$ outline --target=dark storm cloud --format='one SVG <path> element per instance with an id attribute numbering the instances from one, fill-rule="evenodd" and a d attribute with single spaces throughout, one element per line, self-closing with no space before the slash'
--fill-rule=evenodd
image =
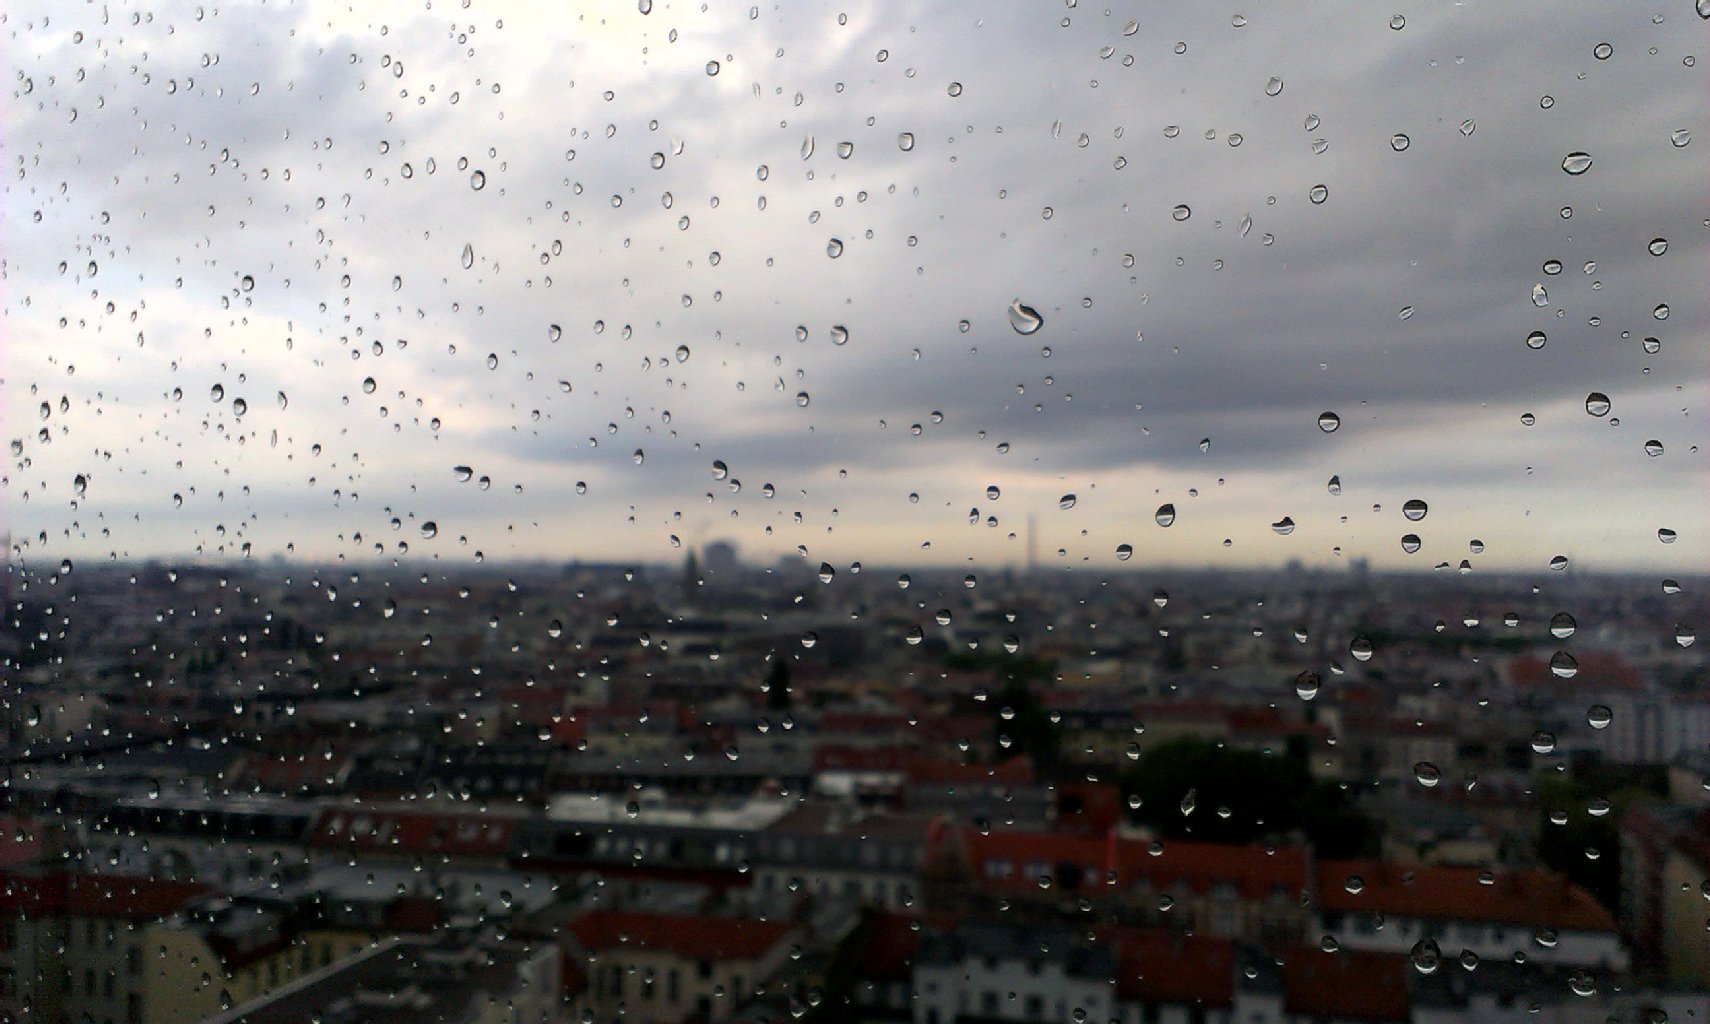
<path id="1" fill-rule="evenodd" d="M 1073 479 L 1130 497 L 1202 487 L 1200 522 L 1265 524 L 1248 495 L 1321 495 L 1327 475 L 1446 496 L 1444 516 L 1532 535 L 1623 521 L 1633 494 L 1662 509 L 1680 507 L 1703 481 L 1683 409 L 1707 394 L 1696 199 L 1704 142 L 1675 146 L 1673 132 L 1702 126 L 1689 12 L 1561 11 L 1548 21 L 1465 7 L 1411 11 L 1399 31 L 1376 9 L 1228 14 L 1150 8 L 1132 15 L 1055 7 L 913 8 L 878 19 L 793 6 L 728 16 L 659 4 L 649 18 L 625 8 L 578 20 L 551 8 L 461 9 L 427 18 L 314 7 L 86 30 L 90 79 L 73 87 L 66 26 L 35 36 L 13 15 L 9 45 L 36 84 L 14 122 L 26 177 L 7 186 L 8 217 L 46 211 L 17 244 L 12 320 L 90 309 L 88 283 L 51 273 L 57 259 L 81 267 L 93 233 L 150 343 L 103 377 L 110 424 L 150 415 L 168 390 L 243 377 L 251 395 L 291 394 L 291 410 L 249 414 L 253 443 L 237 448 L 187 414 L 151 429 L 253 487 L 259 536 L 342 548 L 401 517 L 441 517 L 474 544 L 559 551 L 574 537 L 644 550 L 721 521 L 746 545 L 770 515 L 758 487 L 895 554 L 914 551 L 932 518 L 888 541 L 884 524 L 900 510 L 956 523 L 995 481 L 1048 505 Z M 1502 519 L 1507 488 L 1573 488 L 1563 468 L 1597 459 L 1612 485 L 1567 517 Z M 362 453 L 307 484 L 311 442 Z M 1038 334 L 1012 332 L 1003 311 L 1017 297 L 1046 316 Z M 1590 391 L 1613 397 L 1620 428 L 1583 412 Z M 114 515 L 135 506 L 165 500 L 146 488 L 114 494 Z M 456 464 L 492 476 L 486 493 L 452 480 Z M 1654 562 L 1648 526 L 1616 545 Z M 167 449 L 126 440 L 135 471 Z M 712 459 L 726 460 L 743 493 L 711 478 Z M 87 363 L 126 335 L 110 330 L 91 342 Z M 1593 167 L 1572 177 L 1562 158 L 1583 149 Z M 1639 452 L 1653 434 L 1669 447 L 1660 460 Z M 1325 409 L 1344 418 L 1335 435 L 1317 429 Z M 42 371 L 8 371 L 9 394 Z M 1704 558 L 1685 538 L 1670 557 Z"/>

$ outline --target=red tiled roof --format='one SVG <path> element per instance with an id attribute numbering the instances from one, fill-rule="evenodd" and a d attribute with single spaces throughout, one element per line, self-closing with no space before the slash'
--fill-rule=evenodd
<path id="1" fill-rule="evenodd" d="M 1105 868 L 1107 843 L 1103 837 L 1089 837 L 1064 833 L 1009 830 L 993 830 L 984 834 L 976 829 L 947 830 L 945 839 L 960 846 L 976 883 L 981 885 L 1035 888 L 1041 874 L 1055 877 L 1060 865 L 1073 864 L 1085 878 L 1089 873 L 1102 877 Z"/>
<path id="2" fill-rule="evenodd" d="M 1588 651 L 1575 653 L 1579 671 L 1569 679 L 1554 676 L 1545 660 L 1529 655 L 1518 657 L 1509 663 L 1509 678 L 1515 686 L 1526 687 L 1548 686 L 1554 688 L 1566 686 L 1579 687 L 1632 689 L 1642 685 L 1642 677 L 1638 669 L 1613 652 Z"/>
<path id="3" fill-rule="evenodd" d="M 455 856 L 498 857 L 507 853 L 514 831 L 512 819 L 472 814 L 452 814 L 339 806 L 326 808 L 318 813 L 310 833 L 310 845 L 323 848 L 383 850 L 401 853 L 430 852 Z"/>
<path id="4" fill-rule="evenodd" d="M 913 959 L 919 944 L 921 931 L 915 924 L 916 919 L 902 915 L 879 913 L 870 918 L 868 937 L 860 955 L 856 969 L 856 976 L 864 980 L 879 982 L 907 982 L 912 978 Z"/>
<path id="5" fill-rule="evenodd" d="M 904 772 L 912 754 L 906 748 L 892 746 L 870 747 L 859 747 L 840 744 L 828 744 L 816 748 L 811 768 L 815 773 L 831 771 L 866 772 Z"/>
<path id="6" fill-rule="evenodd" d="M 1436 920 L 1479 921 L 1589 931 L 1615 931 L 1614 919 L 1587 891 L 1571 883 L 1565 875 L 1541 871 L 1505 871 L 1498 874 L 1492 884 L 1481 883 L 1482 870 L 1469 867 L 1423 866 L 1406 869 L 1369 860 L 1320 862 L 1317 875 L 1318 905 L 1330 912 L 1377 912 L 1388 916 Z M 1346 891 L 1349 876 L 1358 876 L 1365 884 L 1357 894 Z"/>
<path id="7" fill-rule="evenodd" d="M 1122 928 L 1110 930 L 1109 939 L 1116 947 L 1118 959 L 1117 993 L 1122 1000 L 1209 1006 L 1231 1006 L 1235 988 L 1235 948 L 1232 940 L 1182 935 L 1155 930 Z"/>
<path id="8" fill-rule="evenodd" d="M 1313 1019 L 1376 1021 L 1406 1021 L 1410 1013 L 1406 976 L 1409 966 L 1406 956 L 1343 951 L 1332 954 L 1304 947 L 1287 956 L 1283 969 L 1285 1007 L 1289 1013 Z"/>
<path id="9" fill-rule="evenodd" d="M 793 926 L 780 922 L 765 922 L 752 919 L 670 915 L 604 910 L 589 913 L 571 924 L 571 930 L 578 943 L 590 951 L 636 948 L 671 952 L 690 959 L 716 961 L 757 959 L 773 949 L 793 931 Z"/>
<path id="10" fill-rule="evenodd" d="M 58 827 L 41 820 L 13 814 L 0 814 L 0 867 L 30 863 L 41 857 L 43 850 L 43 837 L 51 830 L 57 831 Z"/>
<path id="11" fill-rule="evenodd" d="M 1242 898 L 1258 901 L 1266 899 L 1279 890 L 1291 896 L 1298 895 L 1307 884 L 1307 859 L 1303 846 L 1268 847 L 1255 844 L 1224 844 L 1171 839 L 1155 843 L 1149 840 L 1119 838 L 1114 841 L 1113 864 L 1119 886 L 1130 887 L 1144 880 L 1156 889 L 1169 890 L 1184 886 L 1195 892 L 1207 892 L 1220 885 L 1233 885 Z"/>
<path id="12" fill-rule="evenodd" d="M 167 916 L 191 901 L 215 891 L 203 885 L 138 877 L 89 875 L 56 872 L 43 875 L 0 873 L 0 913 L 21 914 L 28 917 L 62 916 L 143 921 Z"/>
<path id="13" fill-rule="evenodd" d="M 909 781 L 914 784 L 958 784 L 994 782 L 1010 785 L 1024 785 L 1034 782 L 1033 766 L 1027 757 L 1019 757 L 995 764 L 966 764 L 922 756 L 916 756 L 909 759 L 907 766 Z"/>

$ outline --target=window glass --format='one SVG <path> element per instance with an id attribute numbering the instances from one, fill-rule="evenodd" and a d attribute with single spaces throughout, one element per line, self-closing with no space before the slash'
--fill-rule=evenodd
<path id="1" fill-rule="evenodd" d="M 930 975 L 983 1017 L 1189 1019 L 1273 1012 L 1294 1019 L 1464 1018 L 1514 998 L 1562 1018 L 1710 1013 L 1710 723 L 1704 435 L 1710 329 L 1705 297 L 1705 0 L 1553 9 L 1349 3 L 1306 9 L 1060 3 L 998 6 L 297 0 L 257 5 L 22 2 L 0 11 L 8 89 L 0 262 L 3 587 L 0 707 L 0 1017 L 139 1019 L 168 1003 L 201 1020 L 296 1020 L 390 1004 L 429 1020 L 483 997 L 528 1020 L 618 1020 L 630 974 L 702 1020 L 840 1018 L 859 997 L 877 1017 L 933 1019 L 953 1002 L 906 999 Z M 1015 997 L 1030 963 L 1063 969 L 1061 991 Z"/>

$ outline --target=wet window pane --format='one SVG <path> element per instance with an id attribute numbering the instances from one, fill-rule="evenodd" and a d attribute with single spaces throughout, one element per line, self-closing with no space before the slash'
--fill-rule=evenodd
<path id="1" fill-rule="evenodd" d="M 0 14 L 8 81 L 0 387 L 5 428 L 0 1017 L 63 1020 L 918 1021 L 1314 1020 L 1685 1019 L 1710 1013 L 1710 707 L 1703 650 L 1706 348 L 1702 48 L 1710 7 L 1203 9 L 810 5 L 299 3 L 255 6 L 24 3 Z"/>

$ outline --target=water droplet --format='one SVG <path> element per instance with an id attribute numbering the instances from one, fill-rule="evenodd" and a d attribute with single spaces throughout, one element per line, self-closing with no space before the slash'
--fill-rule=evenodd
<path id="1" fill-rule="evenodd" d="M 461 264 L 464 269 L 470 269 L 474 266 L 475 256 L 472 244 L 466 243 L 461 252 Z"/>
<path id="2" fill-rule="evenodd" d="M 1663 256 L 1668 250 L 1669 244 L 1666 238 L 1659 237 L 1651 240 L 1648 246 L 1649 253 L 1654 256 Z"/>
<path id="3" fill-rule="evenodd" d="M 1585 400 L 1585 408 L 1587 413 L 1595 417 L 1604 417 L 1611 411 L 1611 402 L 1607 395 L 1600 392 L 1591 392 Z"/>
<path id="4" fill-rule="evenodd" d="M 1531 294 L 1532 303 L 1539 308 L 1546 307 L 1549 303 L 1549 298 L 1547 290 L 1542 283 L 1535 283 L 1532 289 Z"/>
<path id="5" fill-rule="evenodd" d="M 1421 974 L 1429 975 L 1438 970 L 1440 963 L 1440 951 L 1436 942 L 1429 938 L 1418 940 L 1410 952 L 1410 960 L 1415 969 Z"/>
<path id="6" fill-rule="evenodd" d="M 817 577 L 822 584 L 829 584 L 835 578 L 835 569 L 828 563 L 822 562 L 817 574 Z"/>
<path id="7" fill-rule="evenodd" d="M 1284 85 L 1283 80 L 1278 77 L 1272 77 L 1266 82 L 1264 91 L 1266 95 L 1274 97 L 1279 95 L 1283 91 Z"/>
<path id="8" fill-rule="evenodd" d="M 1691 134 L 1689 130 L 1683 128 L 1674 130 L 1671 135 L 1671 144 L 1676 148 L 1683 148 L 1690 144 L 1691 138 Z"/>
<path id="9" fill-rule="evenodd" d="M 1586 717 L 1588 725 L 1594 729 L 1601 730 L 1606 728 L 1611 724 L 1613 716 L 1612 710 L 1608 705 L 1594 704 L 1588 708 Z"/>
<path id="10" fill-rule="evenodd" d="M 1664 544 L 1671 544 L 1675 542 L 1677 538 L 1677 534 L 1675 530 L 1668 528 L 1659 528 L 1657 531 L 1657 539 Z"/>
<path id="11" fill-rule="evenodd" d="M 854 144 L 849 141 L 838 142 L 836 149 L 836 154 L 841 159 L 848 159 L 852 156 L 854 149 Z"/>
<path id="12" fill-rule="evenodd" d="M 842 255 L 844 248 L 843 242 L 837 238 L 831 238 L 827 244 L 826 249 L 827 257 L 835 259 Z"/>
<path id="13" fill-rule="evenodd" d="M 1183 203 L 1173 207 L 1172 214 L 1173 219 L 1179 222 L 1185 221 L 1191 217 L 1191 208 Z"/>
<path id="14" fill-rule="evenodd" d="M 961 83 L 957 82 L 953 82 L 948 85 L 947 92 L 950 97 L 957 97 L 961 95 L 963 91 L 963 87 Z"/>
<path id="15" fill-rule="evenodd" d="M 437 536 L 438 527 L 436 522 L 432 521 L 426 521 L 420 525 L 420 533 L 423 538 L 431 539 Z"/>
<path id="16" fill-rule="evenodd" d="M 1652 311 L 1653 318 L 1659 321 L 1668 319 L 1671 311 L 1669 306 L 1666 304 L 1658 304 Z"/>
<path id="17" fill-rule="evenodd" d="M 690 358 L 691 351 L 687 345 L 678 345 L 674 352 L 674 357 L 679 364 L 684 363 Z"/>
<path id="18" fill-rule="evenodd" d="M 1320 691 L 1322 684 L 1322 677 L 1318 672 L 1304 671 L 1297 675 L 1294 682 L 1295 690 L 1300 699 L 1309 701 L 1314 700 Z"/>
<path id="19" fill-rule="evenodd" d="M 1607 60 L 1613 55 L 1613 48 L 1611 44 L 1604 42 L 1596 45 L 1593 50 L 1593 56 L 1599 60 Z"/>
<path id="20" fill-rule="evenodd" d="M 1368 661 L 1375 655 L 1375 646 L 1369 637 L 1362 635 L 1354 638 L 1350 643 L 1349 652 L 1355 659 L 1362 662 Z"/>
<path id="21" fill-rule="evenodd" d="M 1068 510 L 1074 508 L 1077 502 L 1077 496 L 1072 493 L 1062 495 L 1059 499 L 1058 504 L 1059 509 L 1064 510 Z"/>
<path id="22" fill-rule="evenodd" d="M 720 65 L 718 61 L 714 60 L 709 60 L 705 66 L 705 72 L 707 76 L 712 77 L 717 75 L 720 70 Z"/>
<path id="23" fill-rule="evenodd" d="M 639 13 L 645 16 L 651 14 L 653 7 L 653 0 L 638 0 L 638 9 Z"/>
<path id="24" fill-rule="evenodd" d="M 1692 627 L 1684 625 L 1679 625 L 1676 629 L 1676 635 L 1675 637 L 1677 645 L 1682 648 L 1688 648 L 1694 645 L 1696 640 L 1696 635 L 1695 631 Z"/>
<path id="25" fill-rule="evenodd" d="M 1333 496 L 1340 495 L 1342 491 L 1342 486 L 1339 475 L 1333 475 L 1329 480 L 1327 484 L 1327 491 Z"/>
<path id="26" fill-rule="evenodd" d="M 1271 526 L 1272 530 L 1279 535 L 1288 535 L 1295 531 L 1296 525 L 1291 517 L 1285 516 L 1279 520 L 1272 523 Z"/>
<path id="27" fill-rule="evenodd" d="M 815 136 L 810 133 L 804 137 L 800 150 L 801 159 L 805 161 L 811 158 L 815 150 Z M 766 180 L 766 170 L 764 164 L 757 172 L 761 181 Z"/>
<path id="28" fill-rule="evenodd" d="M 1567 155 L 1562 162 L 1562 170 L 1570 175 L 1580 175 L 1589 170 L 1592 165 L 1592 159 L 1587 153 L 1576 151 Z"/>
<path id="29" fill-rule="evenodd" d="M 1576 995 L 1582 997 L 1589 997 L 1596 994 L 1597 988 L 1595 979 L 1590 972 L 1582 968 L 1574 971 L 1570 976 L 1569 983 L 1571 991 Z"/>
<path id="30" fill-rule="evenodd" d="M 808 391 L 800 391 L 795 395 L 796 403 L 799 407 L 807 407 L 810 403 L 811 399 Z"/>
<path id="31" fill-rule="evenodd" d="M 1031 335 L 1040 329 L 1043 324 L 1043 318 L 1035 309 L 1022 303 L 1020 299 L 1016 299 L 1008 306 L 1007 313 L 1009 323 L 1016 333 L 1023 335 Z"/>
<path id="32" fill-rule="evenodd" d="M 1133 549 L 1130 544 L 1124 543 L 1118 545 L 1116 549 L 1116 556 L 1119 561 L 1127 561 L 1133 556 Z"/>
<path id="33" fill-rule="evenodd" d="M 1548 339 L 1543 331 L 1533 331 L 1526 337 L 1526 345 L 1533 350 L 1543 349 Z"/>
<path id="34" fill-rule="evenodd" d="M 723 480 L 727 478 L 729 473 L 727 464 L 720 460 L 715 460 L 712 464 L 712 475 L 715 480 Z"/>
<path id="35" fill-rule="evenodd" d="M 1404 517 L 1411 521 L 1419 521 L 1426 517 L 1428 510 L 1428 504 L 1421 499 L 1409 499 L 1404 503 L 1402 510 Z"/>
<path id="36" fill-rule="evenodd" d="M 1646 454 L 1651 457 L 1658 457 L 1664 454 L 1664 445 L 1658 440 L 1653 439 L 1645 441 L 1643 448 Z"/>
<path id="37" fill-rule="evenodd" d="M 1309 189 L 1309 200 L 1314 204 L 1322 204 L 1327 201 L 1328 193 L 1327 185 L 1322 184 L 1318 184 Z"/>
<path id="38" fill-rule="evenodd" d="M 1397 152 L 1402 152 L 1408 149 L 1410 145 L 1410 138 L 1405 134 L 1397 133 L 1391 136 L 1390 144 L 1393 150 Z"/>
<path id="39" fill-rule="evenodd" d="M 1554 638 L 1565 639 L 1573 635 L 1576 629 L 1576 621 L 1572 615 L 1564 611 L 1556 613 L 1552 618 L 1549 625 L 1549 631 Z"/>
<path id="40" fill-rule="evenodd" d="M 247 411 L 247 403 L 243 398 L 239 397 L 234 399 L 232 405 L 233 414 L 238 417 L 242 417 Z"/>
<path id="41" fill-rule="evenodd" d="M 909 132 L 902 132 L 897 136 L 898 148 L 904 152 L 910 152 L 914 147 L 915 143 L 915 139 L 913 134 Z"/>
<path id="42" fill-rule="evenodd" d="M 1410 533 L 1403 536 L 1400 541 L 1401 546 L 1405 553 L 1412 554 L 1416 553 L 1422 548 L 1422 541 L 1419 535 Z"/>
<path id="43" fill-rule="evenodd" d="M 1465 137 L 1469 137 L 1476 131 L 1477 125 L 1474 119 L 1469 118 L 1463 121 L 1459 127 L 1460 133 Z"/>
<path id="44" fill-rule="evenodd" d="M 842 325 L 834 325 L 829 332 L 830 339 L 834 345 L 841 346 L 847 343 L 849 337 L 849 333 L 846 327 Z"/>
<path id="45" fill-rule="evenodd" d="M 1549 668 L 1552 674 L 1558 678 L 1569 679 L 1577 675 L 1579 668 L 1576 657 L 1565 651 L 1557 651 L 1550 657 Z"/>
<path id="46" fill-rule="evenodd" d="M 1170 527 L 1176 519 L 1176 510 L 1173 503 L 1165 503 L 1158 507 L 1154 516 L 1156 523 L 1161 527 Z"/>
<path id="47" fill-rule="evenodd" d="M 478 191 L 484 188 L 486 181 L 486 177 L 484 171 L 477 169 L 470 175 L 470 186 L 472 190 Z"/>
<path id="48" fill-rule="evenodd" d="M 1335 432 L 1341 424 L 1340 416 L 1332 411 L 1325 411 L 1320 414 L 1317 421 L 1320 430 L 1326 434 Z"/>
<path id="49" fill-rule="evenodd" d="M 1419 784 L 1428 788 L 1435 787 L 1441 780 L 1441 774 L 1439 769 L 1429 761 L 1419 761 L 1413 767 L 1414 775 Z"/>

